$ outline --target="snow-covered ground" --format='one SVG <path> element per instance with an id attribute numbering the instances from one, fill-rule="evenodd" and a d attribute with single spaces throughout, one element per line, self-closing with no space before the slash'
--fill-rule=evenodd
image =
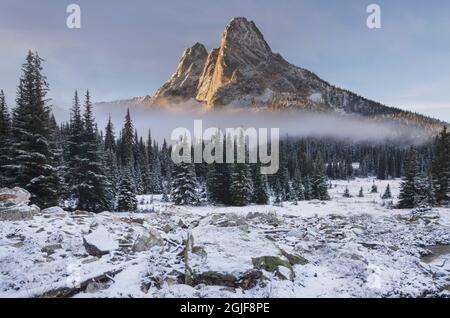
<path id="1" fill-rule="evenodd" d="M 370 193 L 372 179 L 357 179 L 349 182 L 341 181 L 334 182 L 330 194 L 333 200 L 326 202 L 312 201 L 295 204 L 286 201 L 282 206 L 212 207 L 180 207 L 162 202 L 160 196 L 139 196 L 139 213 L 108 213 L 94 214 L 80 211 L 71 213 L 56 209 L 44 210 L 32 220 L 0 222 L 0 297 L 70 296 L 75 297 L 393 297 L 450 296 L 450 208 L 439 208 L 421 213 L 392 209 L 380 197 L 389 182 L 394 197 L 398 197 L 399 181 L 376 181 L 379 193 Z M 353 197 L 345 199 L 342 194 L 347 186 Z M 364 188 L 364 198 L 357 197 L 360 187 Z"/>

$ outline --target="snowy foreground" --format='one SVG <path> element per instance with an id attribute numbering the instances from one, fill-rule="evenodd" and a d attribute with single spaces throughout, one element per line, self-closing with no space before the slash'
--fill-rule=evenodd
<path id="1" fill-rule="evenodd" d="M 301 202 L 297 205 L 285 202 L 283 206 L 215 207 L 178 207 L 160 201 L 158 196 L 140 196 L 140 213 L 104 213 L 96 215 L 80 211 L 69 213 L 57 208 L 42 211 L 31 220 L 0 222 L 0 297 L 446 297 L 450 296 L 450 208 L 444 208 L 418 213 L 406 210 L 389 209 L 380 198 L 380 194 L 370 194 L 371 180 L 359 179 L 349 182 L 336 182 L 337 187 L 330 190 L 332 202 Z M 399 181 L 389 181 L 394 197 L 399 193 Z M 354 198 L 343 198 L 342 194 L 347 185 Z M 383 192 L 388 182 L 376 181 L 379 192 Z M 362 185 L 365 197 L 355 197 Z"/>

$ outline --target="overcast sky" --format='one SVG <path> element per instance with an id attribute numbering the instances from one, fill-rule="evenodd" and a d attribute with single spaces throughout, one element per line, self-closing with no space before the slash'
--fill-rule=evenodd
<path id="1" fill-rule="evenodd" d="M 321 1 L 210 0 L 151 0 L 116 1 L 106 0 L 41 0 L 37 1 L 17 0 L 0 0 L 0 88 L 4 89 L 9 102 L 13 102 L 20 67 L 28 49 L 36 50 L 46 59 L 45 70 L 51 86 L 51 95 L 57 107 L 68 108 L 75 88 L 82 90 L 89 88 L 96 101 L 124 99 L 153 93 L 175 70 L 182 51 L 197 41 L 203 43 L 208 50 L 218 46 L 225 25 L 235 16 L 244 16 L 255 21 L 274 51 L 283 55 L 289 62 L 312 71 L 331 83 L 388 105 L 416 111 L 450 121 L 450 2 L 445 0 L 417 1 L 406 0 L 386 1 L 371 0 Z M 366 27 L 366 5 L 376 2 L 382 8 L 382 30 L 371 30 Z M 66 28 L 66 7 L 71 3 L 80 4 L 82 11 L 82 28 L 77 31 Z"/>

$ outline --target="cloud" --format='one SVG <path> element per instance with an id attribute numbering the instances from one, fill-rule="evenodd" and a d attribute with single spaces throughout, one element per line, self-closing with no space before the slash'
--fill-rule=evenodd
<path id="1" fill-rule="evenodd" d="M 281 136 L 314 137 L 327 137 L 355 142 L 383 142 L 390 140 L 405 143 L 421 143 L 427 140 L 427 136 L 423 131 L 388 121 L 376 121 L 358 116 L 338 114 L 321 113 L 287 112 L 251 111 L 239 109 L 233 109 L 210 111 L 206 111 L 197 103 L 172 105 L 162 108 L 140 105 L 135 107 L 128 104 L 105 104 L 97 105 L 96 110 L 97 121 L 102 129 L 104 127 L 110 114 L 117 131 L 122 127 L 126 109 L 130 107 L 133 122 L 140 135 L 147 136 L 148 130 L 151 129 L 153 137 L 159 140 L 170 139 L 171 132 L 176 128 L 183 127 L 193 131 L 194 120 L 203 120 L 203 130 L 213 126 L 223 130 L 227 128 L 279 128 Z"/>

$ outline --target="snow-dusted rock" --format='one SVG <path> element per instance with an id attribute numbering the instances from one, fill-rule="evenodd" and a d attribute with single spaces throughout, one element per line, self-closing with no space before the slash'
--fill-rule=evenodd
<path id="1" fill-rule="evenodd" d="M 100 257 L 109 253 L 110 252 L 119 248 L 119 245 L 117 241 L 109 232 L 104 226 L 100 226 L 89 234 L 83 237 L 83 242 L 86 250 L 89 255 Z"/>
<path id="2" fill-rule="evenodd" d="M 68 215 L 68 213 L 61 208 L 59 207 L 52 207 L 45 209 L 41 211 L 42 214 L 46 214 L 54 216 L 59 216 L 63 217 Z"/>
<path id="3" fill-rule="evenodd" d="M 24 189 L 16 187 L 12 189 L 5 188 L 0 189 L 0 221 L 10 221 L 29 220 L 33 218 L 33 215 L 40 212 L 40 210 L 36 205 L 29 206 L 30 193 Z"/>
<path id="4" fill-rule="evenodd" d="M 189 270 L 188 274 L 192 276 L 190 280 L 195 284 L 218 285 L 232 287 L 241 287 L 244 285 L 250 288 L 254 287 L 257 280 L 263 277 L 261 270 L 276 270 L 278 266 L 285 265 L 291 267 L 290 263 L 278 247 L 274 243 L 258 233 L 253 231 L 248 231 L 238 226 L 219 227 L 210 225 L 196 227 L 192 232 L 190 242 L 188 245 L 188 252 L 185 256 L 185 261 Z M 266 264 L 265 260 L 269 260 L 270 264 Z"/>
<path id="5" fill-rule="evenodd" d="M 156 229 L 152 228 L 148 228 L 147 230 L 146 228 L 144 234 L 141 235 L 134 244 L 132 250 L 135 252 L 140 252 L 147 251 L 156 246 L 164 246 L 164 241 L 159 233 Z"/>

